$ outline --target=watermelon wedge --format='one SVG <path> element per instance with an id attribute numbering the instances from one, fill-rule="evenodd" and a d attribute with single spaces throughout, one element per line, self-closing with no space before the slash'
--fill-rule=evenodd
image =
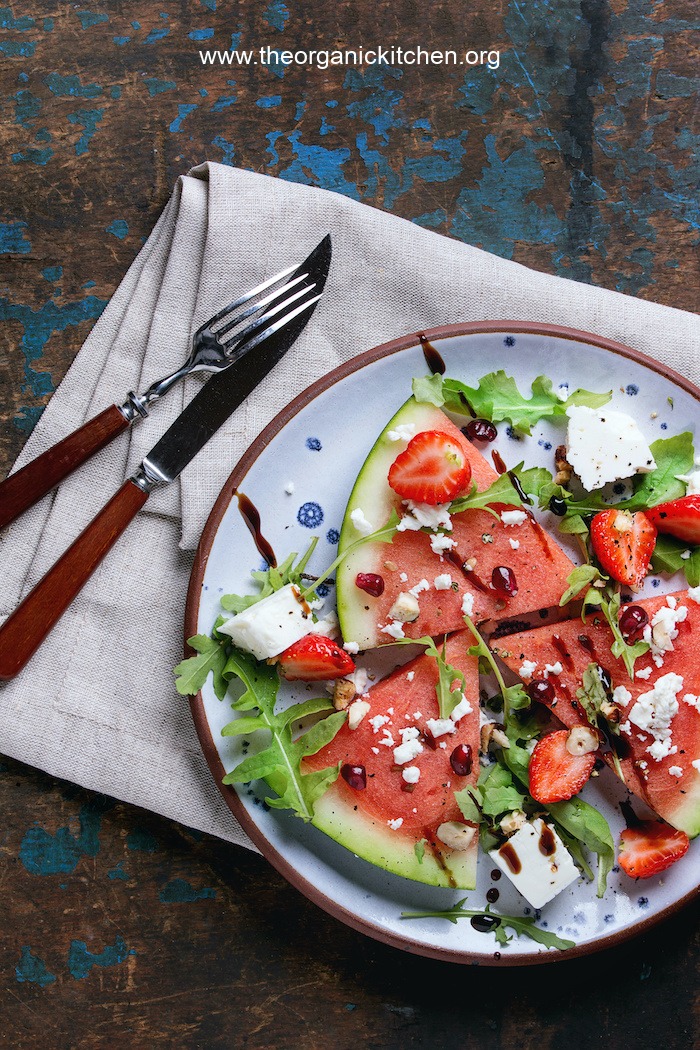
<path id="1" fill-rule="evenodd" d="M 553 538 L 548 536 L 530 514 L 517 524 L 508 524 L 484 510 L 467 510 L 452 516 L 452 529 L 445 534 L 454 540 L 454 546 L 441 554 L 433 549 L 434 535 L 421 531 L 398 531 L 390 543 L 368 542 L 349 554 L 341 564 L 336 576 L 338 614 L 344 639 L 357 644 L 361 651 L 393 642 L 394 638 L 383 629 L 392 624 L 390 614 L 400 596 L 418 586 L 419 616 L 412 622 L 403 623 L 403 635 L 410 638 L 448 633 L 464 626 L 462 605 L 465 595 L 470 595 L 473 620 L 518 618 L 557 605 L 574 565 Z M 403 515 L 407 509 L 388 483 L 388 470 L 396 457 L 406 444 L 389 436 L 404 427 L 413 435 L 431 429 L 446 433 L 462 447 L 472 469 L 472 481 L 482 492 L 499 477 L 495 470 L 443 412 L 431 405 L 418 403 L 412 397 L 391 419 L 368 455 L 350 496 L 339 540 L 340 554 L 361 537 L 356 520 L 378 529 L 388 520 L 393 509 Z M 508 598 L 492 587 L 492 571 L 499 566 L 510 568 L 515 577 L 518 592 Z M 381 577 L 384 591 L 376 597 L 355 585 L 358 573 Z M 434 585 L 439 576 L 450 576 L 450 584 L 443 590 Z M 498 513 L 515 509 L 500 505 Z M 462 568 L 469 561 L 472 571 Z"/>
<path id="2" fill-rule="evenodd" d="M 315 804 L 314 825 L 357 855 L 390 872 L 430 885 L 470 889 L 475 888 L 478 836 L 475 832 L 467 849 L 450 849 L 437 837 L 441 825 L 451 821 L 464 823 L 453 792 L 476 782 L 479 771 L 479 703 L 477 659 L 466 654 L 472 638 L 464 630 L 447 639 L 446 660 L 465 675 L 465 695 L 472 708 L 457 721 L 455 732 L 436 737 L 431 748 L 425 735 L 429 720 L 440 717 L 435 686 L 439 677 L 435 658 L 425 654 L 402 666 L 372 687 L 364 699 L 371 707 L 355 730 L 346 722 L 330 744 L 303 762 L 309 770 L 335 765 L 363 768 L 367 787 L 358 791 L 341 776 Z M 421 753 L 399 766 L 394 749 L 402 743 L 401 731 L 414 727 L 420 730 Z M 450 759 L 459 744 L 471 748 L 471 769 L 464 775 L 456 773 Z M 412 786 L 403 778 L 403 771 L 412 767 L 420 771 L 419 779 Z"/>
<path id="3" fill-rule="evenodd" d="M 700 633 L 700 605 L 684 592 L 637 601 L 632 604 L 644 610 L 651 625 L 660 610 L 669 610 L 686 617 L 673 628 L 678 631 L 672 649 L 661 654 L 659 667 L 650 652 L 635 662 L 635 680 L 631 681 L 622 660 L 611 655 L 612 633 L 603 618 L 589 614 L 585 624 L 577 619 L 503 637 L 490 647 L 526 683 L 544 676 L 547 666 L 560 672 L 547 671 L 547 679 L 554 688 L 554 698 L 546 704 L 566 727 L 588 722 L 577 696 L 585 669 L 594 661 L 606 671 L 611 681 L 610 691 L 625 687 L 614 695 L 620 707 L 620 737 L 613 737 L 625 785 L 668 823 L 692 837 L 700 834 L 700 768 L 700 732 L 700 659 L 697 652 Z M 669 719 L 670 736 L 664 745 L 665 724 Z M 602 756 L 614 768 L 611 751 Z"/>

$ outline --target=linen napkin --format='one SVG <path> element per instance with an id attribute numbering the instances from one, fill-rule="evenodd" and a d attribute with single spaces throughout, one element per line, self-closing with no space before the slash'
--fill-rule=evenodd
<path id="1" fill-rule="evenodd" d="M 0 751 L 50 773 L 251 848 L 251 844 L 225 806 L 202 756 L 186 702 L 175 693 L 171 668 L 181 659 L 184 604 L 193 551 L 217 494 L 241 454 L 272 417 L 311 382 L 357 354 L 393 337 L 447 323 L 498 318 L 556 323 L 613 338 L 662 361 L 700 383 L 700 343 L 695 315 L 537 272 L 441 236 L 337 194 L 215 164 L 204 164 L 180 179 L 160 219 L 46 409 L 17 462 L 20 467 L 97 412 L 172 370 L 187 357 L 192 331 L 225 303 L 284 267 L 302 260 L 326 231 L 333 237 L 333 262 L 325 293 L 304 333 L 267 380 L 243 404 L 174 485 L 154 494 L 33 659 L 15 680 L 1 687 Z M 153 408 L 151 417 L 111 444 L 0 537 L 1 613 L 3 620 L 115 491 L 195 392 L 202 379 L 193 376 Z"/>

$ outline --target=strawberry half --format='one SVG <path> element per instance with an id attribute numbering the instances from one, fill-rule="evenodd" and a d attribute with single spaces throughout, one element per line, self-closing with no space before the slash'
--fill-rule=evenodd
<path id="1" fill-rule="evenodd" d="M 669 534 L 691 545 L 700 545 L 700 495 L 695 494 L 658 505 L 646 512 L 648 518 L 660 532 Z"/>
<path id="2" fill-rule="evenodd" d="M 612 508 L 594 515 L 590 528 L 593 551 L 603 570 L 621 583 L 630 587 L 638 587 L 646 575 L 656 542 L 657 530 L 645 512 L 631 512 Z"/>
<path id="3" fill-rule="evenodd" d="M 567 800 L 577 794 L 588 780 L 595 765 L 597 751 L 574 755 L 566 748 L 570 730 L 558 730 L 545 735 L 537 744 L 530 758 L 529 769 L 530 795 L 537 801 L 546 804 Z"/>
<path id="4" fill-rule="evenodd" d="M 621 833 L 620 842 L 619 865 L 627 875 L 633 878 L 648 878 L 656 875 L 672 865 L 686 853 L 689 847 L 689 839 L 686 833 L 659 822 L 645 821 L 636 826 L 626 829 Z"/>
<path id="5" fill-rule="evenodd" d="M 449 502 L 465 490 L 471 479 L 471 466 L 459 444 L 443 431 L 423 431 L 413 437 L 403 452 L 399 454 L 391 466 L 388 474 L 389 486 L 403 498 L 431 505 Z"/>
<path id="6" fill-rule="evenodd" d="M 328 637 L 320 635 L 307 635 L 294 643 L 276 658 L 281 676 L 290 681 L 299 680 L 312 681 L 336 679 L 352 673 L 355 669 L 354 661 L 338 644 Z"/>

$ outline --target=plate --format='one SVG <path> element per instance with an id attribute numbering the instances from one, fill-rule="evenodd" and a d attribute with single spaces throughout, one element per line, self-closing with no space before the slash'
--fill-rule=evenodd
<path id="1" fill-rule="evenodd" d="M 402 920 L 401 912 L 443 910 L 465 896 L 465 892 L 429 887 L 378 870 L 289 813 L 268 810 L 253 787 L 229 788 L 220 781 L 237 760 L 238 738 L 222 738 L 221 729 L 232 718 L 229 703 L 217 701 L 209 682 L 191 703 L 197 733 L 213 776 L 233 814 L 262 853 L 289 882 L 326 911 L 359 931 L 401 949 L 454 962 L 499 965 L 532 964 L 573 957 L 615 944 L 661 920 L 697 895 L 696 873 L 700 855 L 700 838 L 694 841 L 686 858 L 661 878 L 634 883 L 615 868 L 604 898 L 597 900 L 594 884 L 579 880 L 538 913 L 539 924 L 577 943 L 567 952 L 536 949 L 531 940 L 516 938 L 499 950 L 492 934 L 479 933 L 466 918 L 454 925 L 442 919 Z M 417 333 L 362 354 L 315 383 L 273 420 L 240 460 L 221 492 L 202 535 L 188 591 L 185 637 L 209 632 L 218 613 L 220 594 L 251 592 L 250 571 L 263 566 L 252 532 L 244 523 L 237 494 L 243 493 L 260 513 L 260 531 L 281 560 L 292 551 L 304 552 L 313 534 L 320 537 L 309 571 L 320 572 L 333 558 L 347 499 L 360 467 L 385 424 L 410 394 L 412 376 L 426 374 L 426 359 Z M 525 392 L 536 375 L 546 373 L 556 385 L 614 391 L 612 406 L 634 414 L 649 440 L 688 429 L 695 432 L 700 392 L 685 379 L 631 349 L 590 334 L 552 326 L 506 321 L 472 323 L 430 330 L 423 334 L 445 362 L 446 374 L 474 382 L 488 371 L 504 368 Z M 552 450 L 562 439 L 562 426 L 544 422 L 533 428 L 533 436 L 518 439 L 502 424 L 495 446 L 509 466 L 524 458 L 527 465 L 552 465 Z M 468 907 L 484 908 L 488 889 L 498 888 L 497 911 L 514 916 L 533 913 L 507 880 L 492 881 L 493 865 L 481 854 L 477 889 L 468 894 Z M 616 841 L 624 824 L 618 805 L 628 793 L 607 769 L 583 794 L 607 817 Z M 651 578 L 645 584 L 647 594 L 682 588 L 685 581 Z M 303 684 L 284 684 L 283 692 L 296 700 L 308 695 Z M 390 650 L 396 664 L 409 657 Z M 386 650 L 372 658 L 386 664 Z"/>

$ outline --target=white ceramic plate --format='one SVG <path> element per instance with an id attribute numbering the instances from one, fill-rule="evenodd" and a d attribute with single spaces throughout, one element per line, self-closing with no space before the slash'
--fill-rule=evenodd
<path id="1" fill-rule="evenodd" d="M 603 900 L 596 899 L 595 886 L 582 879 L 558 896 L 538 915 L 540 925 L 576 942 L 576 948 L 564 953 L 541 949 L 527 938 L 515 939 L 499 950 L 492 934 L 478 933 L 465 918 L 455 925 L 439 919 L 402 920 L 402 911 L 443 910 L 465 896 L 465 892 L 427 887 L 377 869 L 286 812 L 269 811 L 260 803 L 265 790 L 222 788 L 221 777 L 240 759 L 238 738 L 221 738 L 221 729 L 232 717 L 229 703 L 217 701 L 209 682 L 191 705 L 206 758 L 229 806 L 257 846 L 291 883 L 332 914 L 365 933 L 406 950 L 460 962 L 519 965 L 565 958 L 599 949 L 644 929 L 696 895 L 700 839 L 692 843 L 689 854 L 660 878 L 634 882 L 615 869 Z M 428 371 L 420 342 L 416 334 L 368 352 L 315 384 L 269 425 L 237 466 L 219 498 L 202 537 L 188 596 L 186 635 L 210 632 L 223 593 L 251 593 L 250 570 L 263 567 L 250 530 L 244 525 L 235 492 L 245 493 L 261 514 L 260 530 L 281 560 L 292 551 L 303 552 L 314 534 L 320 537 L 309 571 L 318 573 L 332 561 L 347 499 L 360 467 L 384 424 L 410 395 L 412 378 Z M 697 427 L 700 392 L 680 377 L 633 351 L 586 333 L 516 322 L 490 322 L 432 330 L 426 334 L 445 362 L 446 374 L 474 384 L 485 372 L 503 367 L 525 392 L 536 375 L 546 373 L 554 383 L 600 391 L 614 389 L 612 406 L 633 414 L 649 440 Z M 563 438 L 562 424 L 543 423 L 533 428 L 533 436 L 514 441 L 503 423 L 495 446 L 509 466 L 525 458 L 526 465 L 552 465 L 552 450 Z M 488 889 L 499 889 L 495 910 L 516 916 L 533 912 L 505 878 L 492 882 L 493 864 L 481 854 L 477 889 L 468 894 L 467 907 L 484 908 Z M 624 824 L 617 804 L 628 795 L 607 769 L 583 793 L 608 819 L 616 841 Z M 683 588 L 685 581 L 649 578 L 646 593 Z M 391 650 L 380 655 L 380 669 L 406 661 L 409 652 Z M 308 695 L 303 685 L 283 685 L 280 695 L 298 699 Z M 557 522 L 545 513 L 540 520 L 554 531 Z"/>

